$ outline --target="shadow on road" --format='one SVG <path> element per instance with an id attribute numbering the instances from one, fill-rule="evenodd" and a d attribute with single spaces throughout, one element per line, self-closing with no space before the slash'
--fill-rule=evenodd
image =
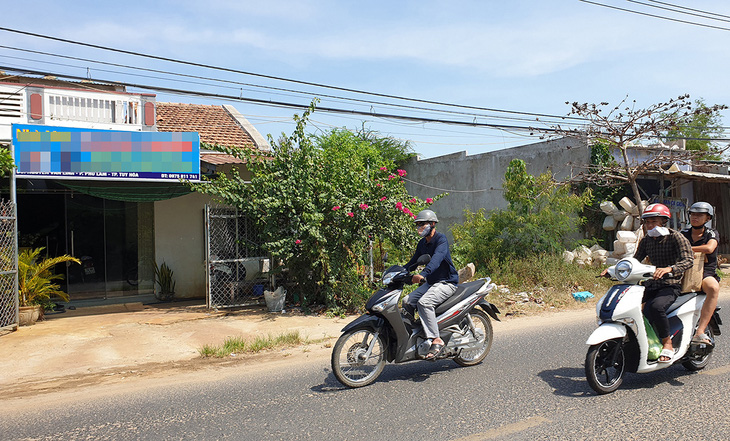
<path id="1" fill-rule="evenodd" d="M 537 375 L 553 389 L 553 394 L 562 396 L 573 397 L 595 396 L 596 395 L 590 387 L 587 382 L 583 368 L 560 368 L 551 370 L 544 370 Z M 673 366 L 666 369 L 655 372 L 643 374 L 626 373 L 622 384 L 618 390 L 634 390 L 651 389 L 663 383 L 667 383 L 673 386 L 684 386 L 684 382 L 680 380 L 686 376 L 695 374 L 695 373 L 684 370 L 679 366 Z"/>
<path id="2" fill-rule="evenodd" d="M 537 375 L 553 389 L 553 394 L 570 397 L 580 397 L 592 395 L 590 387 L 586 381 L 584 370 L 581 368 L 566 367 L 556 369 L 540 371 Z"/>
<path id="3" fill-rule="evenodd" d="M 398 365 L 390 364 L 386 365 L 382 373 L 370 386 L 394 382 L 403 381 L 418 383 L 424 382 L 432 378 L 436 378 L 455 369 L 468 369 L 455 365 L 452 360 L 440 360 L 435 362 L 416 362 Z M 311 391 L 321 393 L 330 393 L 350 389 L 339 382 L 328 367 L 323 371 L 328 374 L 323 383 L 312 387 Z"/>

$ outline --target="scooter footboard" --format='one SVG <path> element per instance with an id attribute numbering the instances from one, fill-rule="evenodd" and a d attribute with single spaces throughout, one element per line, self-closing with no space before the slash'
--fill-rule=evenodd
<path id="1" fill-rule="evenodd" d="M 624 338 L 627 334 L 626 326 L 616 323 L 603 323 L 591 334 L 586 342 L 587 345 L 594 345 L 609 340 L 619 338 Z"/>

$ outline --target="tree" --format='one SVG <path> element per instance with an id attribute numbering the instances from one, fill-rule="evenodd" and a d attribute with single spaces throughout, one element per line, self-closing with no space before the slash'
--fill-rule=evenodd
<path id="1" fill-rule="evenodd" d="M 652 168 L 656 168 L 669 158 L 660 155 L 640 163 L 635 163 L 630 160 L 627 152 L 628 148 L 651 139 L 660 139 L 668 133 L 674 133 L 681 128 L 691 127 L 691 123 L 716 114 L 727 106 L 717 105 L 710 107 L 704 105 L 693 107 L 688 95 L 683 95 L 664 103 L 658 103 L 642 109 L 635 108 L 635 100 L 628 106 L 626 98 L 613 108 L 607 103 L 593 104 L 565 103 L 572 105 L 570 114 L 586 119 L 589 125 L 584 129 L 565 129 L 560 126 L 554 128 L 554 132 L 565 136 L 577 137 L 588 140 L 589 144 L 599 143 L 620 151 L 622 161 L 618 167 L 599 165 L 591 166 L 587 175 L 583 176 L 583 180 L 613 181 L 629 183 L 635 201 L 642 201 L 636 181 L 639 175 Z M 690 160 L 691 154 L 674 153 L 667 148 L 667 153 L 681 160 Z"/>
<path id="2" fill-rule="evenodd" d="M 454 242 L 454 254 L 464 261 L 472 262 L 490 272 L 495 266 L 512 258 L 522 258 L 543 253 L 555 254 L 563 251 L 569 243 L 571 234 L 577 231 L 583 219 L 578 214 L 591 200 L 591 190 L 587 190 L 581 195 L 571 193 L 570 184 L 556 182 L 548 173 L 535 177 L 527 173 L 524 161 L 513 158 L 508 167 L 503 185 L 505 199 L 509 204 L 509 208 L 504 210 L 496 209 L 488 212 L 482 208 L 478 212 L 465 211 L 465 222 L 452 227 Z"/>
<path id="3" fill-rule="evenodd" d="M 384 137 L 377 132 L 369 129 L 364 126 L 357 132 L 357 136 L 377 149 L 383 159 L 390 161 L 397 166 L 403 165 L 407 160 L 416 155 L 409 141 L 402 141 L 392 137 Z"/>
<path id="4" fill-rule="evenodd" d="M 662 138 L 664 142 L 668 144 L 677 139 L 686 139 L 686 150 L 702 153 L 699 158 L 707 160 L 717 160 L 721 159 L 721 149 L 711 140 L 714 138 L 719 138 L 723 135 L 722 119 L 719 113 L 719 109 L 712 109 L 707 106 L 702 99 L 695 100 L 695 107 L 702 110 L 701 112 L 693 113 L 685 120 L 683 124 L 662 133 Z"/>
<path id="5" fill-rule="evenodd" d="M 245 159 L 251 174 L 250 184 L 243 181 L 235 170 L 228 175 L 221 174 L 207 184 L 193 185 L 195 190 L 212 195 L 217 200 L 240 208 L 257 223 L 264 248 L 271 253 L 274 262 L 283 262 L 293 289 L 308 303 L 322 303 L 331 307 L 356 308 L 369 289 L 364 265 L 371 240 L 382 250 L 384 242 L 401 249 L 412 249 L 416 238 L 412 222 L 416 212 L 431 204 L 437 197 L 423 201 L 408 194 L 402 181 L 405 171 L 396 169 L 392 161 L 384 157 L 375 137 L 364 139 L 344 129 L 336 129 L 319 136 L 306 134 L 307 119 L 314 109 L 314 104 L 300 117 L 295 115 L 296 128 L 291 136 L 282 135 L 277 143 L 270 138 L 273 154 L 268 158 L 253 152 L 226 148 L 219 149 Z"/>

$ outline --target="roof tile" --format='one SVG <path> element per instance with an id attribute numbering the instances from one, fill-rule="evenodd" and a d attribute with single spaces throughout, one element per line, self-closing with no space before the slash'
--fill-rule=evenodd
<path id="1" fill-rule="evenodd" d="M 223 106 L 156 102 L 157 129 L 161 132 L 199 132 L 201 142 L 211 144 L 217 144 L 229 147 L 246 148 L 257 148 L 251 136 Z"/>

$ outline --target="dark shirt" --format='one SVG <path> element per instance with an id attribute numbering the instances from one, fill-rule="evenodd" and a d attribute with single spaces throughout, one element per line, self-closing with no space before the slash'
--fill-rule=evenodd
<path id="1" fill-rule="evenodd" d="M 672 277 L 666 277 L 660 281 L 656 281 L 657 284 L 679 284 L 683 273 L 693 265 L 693 254 L 690 243 L 682 234 L 669 228 L 670 234 L 666 236 L 655 237 L 645 236 L 639 243 L 634 257 L 639 261 L 641 261 L 648 256 L 652 265 L 659 267 L 671 267 Z"/>
<path id="2" fill-rule="evenodd" d="M 682 230 L 682 234 L 689 240 L 691 246 L 699 246 L 706 245 L 711 240 L 715 240 L 719 244 L 719 236 L 716 230 L 705 227 L 703 234 L 700 239 L 695 242 L 692 241 L 692 227 Z M 718 248 L 717 246 L 711 254 L 705 254 L 707 260 L 704 264 L 705 270 L 710 270 L 714 273 L 717 267 L 717 258 Z"/>
<path id="3" fill-rule="evenodd" d="M 430 285 L 440 282 L 446 282 L 454 284 L 458 284 L 458 274 L 452 262 L 448 241 L 445 235 L 436 231 L 430 241 L 423 237 L 418 243 L 414 255 L 405 267 L 409 269 L 418 259 L 421 255 L 428 254 L 431 256 L 431 260 L 420 273 Z"/>

